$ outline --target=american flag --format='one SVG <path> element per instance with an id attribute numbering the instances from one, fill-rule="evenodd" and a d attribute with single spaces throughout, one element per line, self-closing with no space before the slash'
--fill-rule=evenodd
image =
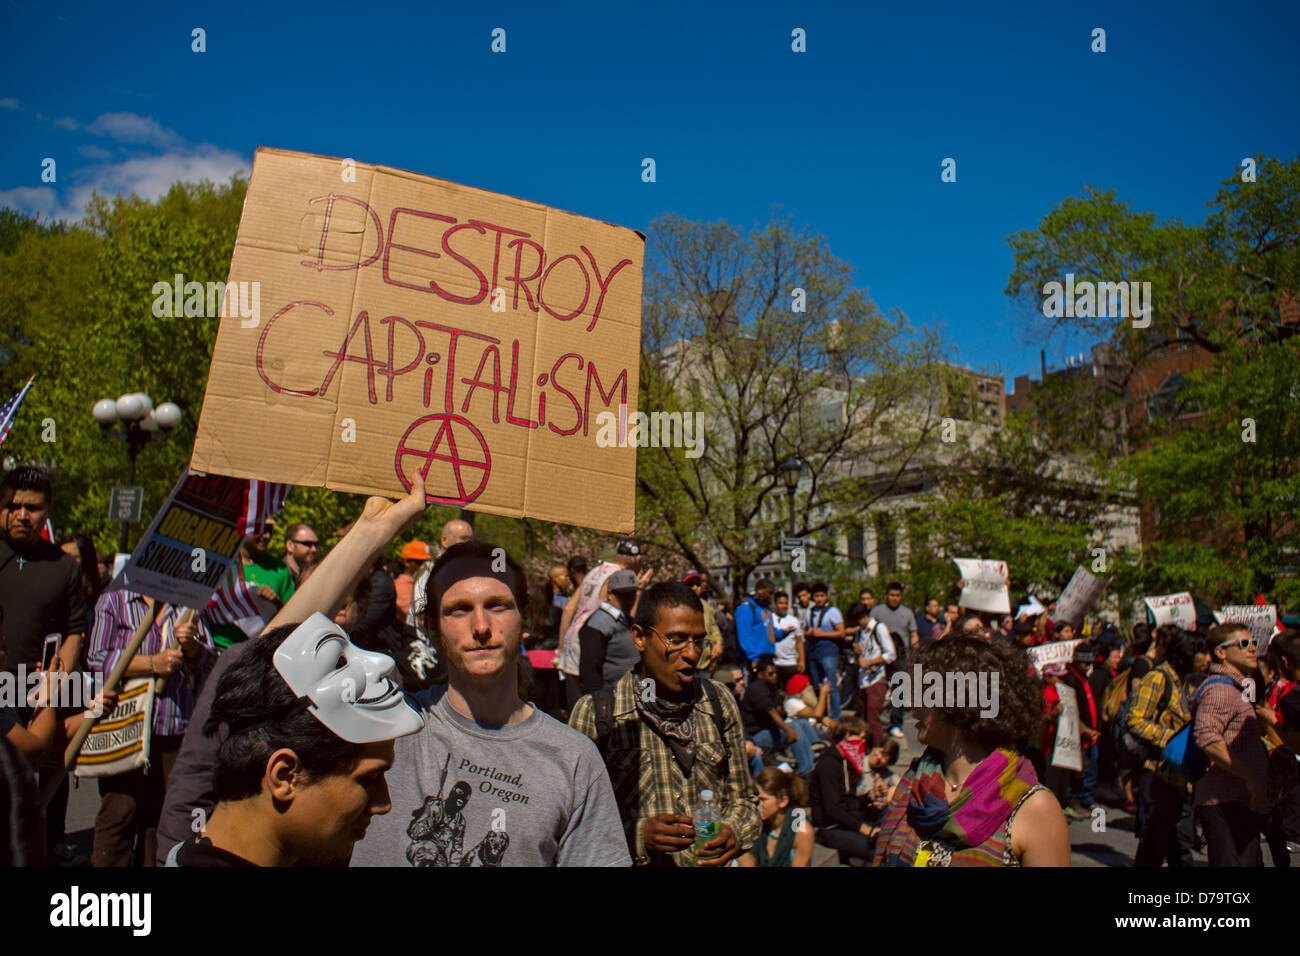
<path id="1" fill-rule="evenodd" d="M 21 390 L 0 408 L 0 445 L 4 442 L 11 429 L 23 400 L 34 380 L 33 375 Z"/>
<path id="2" fill-rule="evenodd" d="M 245 581 L 242 559 L 237 555 L 229 572 L 223 576 L 205 610 L 205 618 L 209 623 L 232 624 L 239 620 L 257 615 L 259 611 L 253 596 L 260 587 Z M 292 485 L 249 480 L 243 515 L 244 534 L 251 534 L 260 529 L 280 510 L 292 489 Z"/>
<path id="3" fill-rule="evenodd" d="M 292 489 L 293 485 L 264 482 L 250 479 L 244 514 L 245 527 L 243 532 L 247 535 L 260 530 L 266 522 L 279 512 Z"/>

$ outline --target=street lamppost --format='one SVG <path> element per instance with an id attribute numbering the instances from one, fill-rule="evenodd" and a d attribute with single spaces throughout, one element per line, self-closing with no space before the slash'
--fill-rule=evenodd
<path id="1" fill-rule="evenodd" d="M 150 397 L 143 393 L 130 393 L 115 400 L 105 398 L 95 403 L 91 413 L 101 428 L 101 435 L 106 439 L 120 440 L 126 442 L 129 459 L 127 487 L 134 487 L 136 459 L 140 449 L 151 441 L 166 441 L 167 434 L 181 423 L 182 411 L 175 403 L 165 402 L 154 408 Z M 118 551 L 126 552 L 128 543 L 129 521 L 122 520 Z M 120 432 L 112 427 L 120 422 Z"/>
<path id="2" fill-rule="evenodd" d="M 796 455 L 789 455 L 782 461 L 778 467 L 787 490 L 789 525 L 789 537 L 794 537 L 796 528 L 795 523 L 795 509 L 794 505 L 796 489 L 800 480 L 803 467 L 801 460 Z M 795 596 L 793 592 L 793 565 L 792 563 L 789 578 L 789 607 L 793 609 L 795 605 Z"/>

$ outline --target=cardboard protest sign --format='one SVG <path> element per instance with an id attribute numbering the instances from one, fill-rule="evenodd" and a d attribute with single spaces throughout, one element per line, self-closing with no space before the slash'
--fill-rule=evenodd
<path id="1" fill-rule="evenodd" d="M 1052 621 L 1059 623 L 1069 623 L 1077 627 L 1096 603 L 1104 590 L 1106 584 L 1105 580 L 1094 575 L 1079 565 L 1057 601 L 1057 606 L 1052 615 Z"/>
<path id="2" fill-rule="evenodd" d="M 1040 677 L 1044 667 L 1051 664 L 1069 664 L 1073 659 L 1075 647 L 1084 642 L 1080 639 L 1075 640 L 1051 642 L 1026 649 L 1026 654 Z"/>
<path id="3" fill-rule="evenodd" d="M 1191 594 L 1186 591 L 1175 594 L 1143 598 L 1154 619 L 1156 626 L 1166 623 L 1175 623 L 1185 630 L 1196 630 L 1196 615 L 1194 602 Z"/>
<path id="4" fill-rule="evenodd" d="M 1077 698 L 1073 688 L 1058 681 L 1054 686 L 1059 696 L 1062 707 L 1062 711 L 1057 720 L 1055 744 L 1051 760 L 1051 766 L 1077 771 L 1083 770 Z"/>
<path id="5" fill-rule="evenodd" d="M 644 238 L 634 231 L 534 203 L 399 170 L 279 150 L 257 150 L 225 293 L 231 306 L 220 324 L 192 460 L 195 470 L 359 493 L 401 495 L 423 473 L 428 500 L 506 516 L 527 516 L 621 532 L 634 530 L 636 441 L 597 445 L 600 414 L 625 422 L 637 405 Z"/>
<path id="6" fill-rule="evenodd" d="M 187 472 L 178 482 L 120 572 L 113 579 L 108 589 L 126 588 L 174 606 L 203 609 L 236 556 L 245 533 L 244 521 L 249 483 L 241 479 Z"/>
<path id="7" fill-rule="evenodd" d="M 1006 563 L 1001 561 L 974 559 L 954 559 L 962 578 L 960 585 L 962 589 L 960 605 L 968 609 L 1009 614 L 1011 610 L 1008 573 Z"/>
<path id="8" fill-rule="evenodd" d="M 1277 621 L 1276 605 L 1239 605 L 1224 607 L 1213 612 L 1216 621 L 1220 623 L 1229 622 L 1240 622 L 1246 626 L 1259 643 L 1259 649 L 1262 654 L 1276 629 Z"/>

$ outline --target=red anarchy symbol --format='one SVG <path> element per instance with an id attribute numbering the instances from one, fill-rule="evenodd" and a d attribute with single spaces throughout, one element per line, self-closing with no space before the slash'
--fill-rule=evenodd
<path id="1" fill-rule="evenodd" d="M 476 499 L 486 487 L 491 472 L 491 457 L 487 444 L 480 431 L 467 419 L 451 414 L 434 414 L 413 421 L 398 443 L 395 458 L 397 476 L 406 490 L 412 487 L 404 466 L 404 457 L 414 456 L 423 461 L 417 469 L 426 482 L 426 497 L 428 501 L 462 506 Z M 475 442 L 482 454 L 482 461 L 463 457 L 458 447 L 457 431 L 463 447 Z M 462 469 L 480 470 L 482 474 L 476 485 L 466 492 L 473 479 L 462 475 Z M 424 438 L 437 427 L 427 448 L 413 444 L 413 437 Z M 430 485 L 429 472 L 434 462 L 447 463 L 434 469 L 434 485 Z M 455 489 L 450 488 L 449 476 L 454 479 Z"/>

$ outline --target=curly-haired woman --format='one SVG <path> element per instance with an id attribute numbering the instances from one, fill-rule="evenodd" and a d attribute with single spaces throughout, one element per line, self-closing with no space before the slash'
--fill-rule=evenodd
<path id="1" fill-rule="evenodd" d="M 1039 783 L 1030 761 L 1023 754 L 1037 737 L 1041 715 L 1042 686 L 1027 671 L 1013 649 L 974 635 L 951 635 L 922 652 L 914 661 L 925 675 L 937 673 L 946 688 L 974 678 L 980 688 L 992 688 L 994 708 L 987 701 L 963 700 L 964 706 L 926 706 L 931 697 L 914 688 L 912 698 L 920 742 L 928 748 L 911 765 L 897 787 L 882 824 L 873 862 L 878 866 L 1065 866 L 1070 864 L 1070 844 L 1066 820 L 1054 795 Z"/>

